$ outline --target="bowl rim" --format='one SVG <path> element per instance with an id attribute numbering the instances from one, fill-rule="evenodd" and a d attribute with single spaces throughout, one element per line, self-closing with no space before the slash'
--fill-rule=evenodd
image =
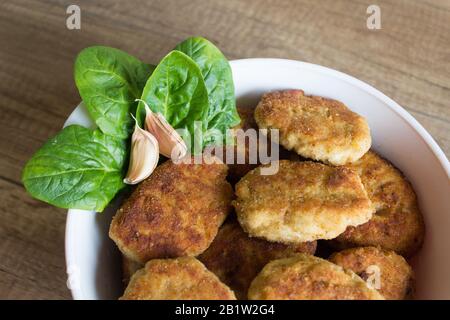
<path id="1" fill-rule="evenodd" d="M 233 67 L 244 66 L 255 64 L 269 64 L 283 66 L 287 66 L 305 69 L 323 74 L 329 77 L 333 77 L 346 82 L 368 93 L 381 101 L 397 114 L 414 130 L 427 146 L 437 159 L 449 178 L 450 178 L 450 163 L 446 156 L 434 139 L 420 123 L 407 111 L 396 102 L 377 89 L 363 81 L 347 74 L 328 67 L 306 62 L 296 60 L 276 58 L 247 58 L 243 59 L 231 60 L 230 63 Z M 67 214 L 65 236 L 65 254 L 66 268 L 71 265 L 73 259 L 71 247 L 75 244 L 69 240 L 69 234 L 72 233 L 72 224 L 71 222 L 76 210 L 74 209 L 69 209 Z M 71 291 L 72 298 L 76 300 L 85 299 L 81 288 L 76 286 L 68 289 Z M 79 104 L 72 112 L 66 120 L 70 118 L 72 115 L 80 106 Z"/>

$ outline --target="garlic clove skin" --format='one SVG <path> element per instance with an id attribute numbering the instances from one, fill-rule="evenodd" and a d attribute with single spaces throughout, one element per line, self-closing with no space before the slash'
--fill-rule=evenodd
<path id="1" fill-rule="evenodd" d="M 146 112 L 145 125 L 145 129 L 149 132 L 158 140 L 159 146 L 159 152 L 166 157 L 171 158 L 174 162 L 184 157 L 187 153 L 187 147 L 184 141 L 175 129 L 170 125 L 162 114 L 152 112 L 144 100 L 136 99 L 144 103 Z"/>
<path id="2" fill-rule="evenodd" d="M 136 124 L 132 137 L 129 167 L 126 176 L 123 181 L 124 183 L 133 185 L 138 183 L 149 177 L 156 167 L 159 160 L 159 144 L 156 138 L 150 133 L 140 128 L 136 122 Z"/>
<path id="3" fill-rule="evenodd" d="M 152 115 L 146 118 L 146 126 L 147 130 L 155 136 L 159 143 L 160 149 L 160 153 L 165 156 L 175 161 L 185 156 L 187 152 L 187 147 L 184 141 L 174 128 L 170 125 L 162 114 L 158 113 L 157 114 L 153 113 Z"/>

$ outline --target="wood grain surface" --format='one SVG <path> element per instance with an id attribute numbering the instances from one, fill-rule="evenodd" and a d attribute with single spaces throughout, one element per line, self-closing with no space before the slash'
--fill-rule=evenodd
<path id="1" fill-rule="evenodd" d="M 230 59 L 252 57 L 276 57 L 302 60 L 330 67 L 352 75 L 376 87 L 406 108 L 433 136 L 446 154 L 450 156 L 450 0 L 401 1 L 397 0 L 335 0 L 263 1 L 249 0 L 123 1 L 71 1 L 2 0 L 0 4 L 0 208 L 0 298 L 17 299 L 69 299 L 70 293 L 66 286 L 64 255 L 64 236 L 65 210 L 55 208 L 30 198 L 26 193 L 21 182 L 21 170 L 26 161 L 46 140 L 57 132 L 80 98 L 73 80 L 73 64 L 76 54 L 85 47 L 95 44 L 102 44 L 120 48 L 148 62 L 156 62 L 178 42 L 191 35 L 202 35 L 215 42 Z M 382 29 L 373 31 L 366 28 L 366 9 L 371 4 L 377 4 L 381 7 Z M 78 4 L 81 8 L 81 30 L 67 30 L 66 25 L 66 9 L 69 4 Z"/>

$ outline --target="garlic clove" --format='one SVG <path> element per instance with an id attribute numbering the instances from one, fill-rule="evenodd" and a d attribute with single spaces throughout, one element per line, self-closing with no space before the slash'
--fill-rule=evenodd
<path id="1" fill-rule="evenodd" d="M 169 158 L 173 160 L 177 160 L 184 157 L 187 153 L 187 147 L 184 141 L 181 137 L 166 120 L 162 114 L 158 113 L 156 116 L 156 122 L 155 119 L 155 114 L 147 120 L 145 124 L 150 123 L 145 127 L 149 128 L 153 124 L 157 124 L 152 129 L 146 129 L 150 132 L 154 134 L 158 141 L 160 145 L 160 153 Z"/>
<path id="2" fill-rule="evenodd" d="M 146 112 L 145 125 L 145 129 L 155 136 L 159 143 L 159 152 L 163 155 L 175 161 L 180 159 L 184 157 L 187 153 L 187 147 L 184 141 L 175 129 L 170 125 L 162 114 L 152 112 L 146 102 L 138 99 L 144 103 Z"/>
<path id="3" fill-rule="evenodd" d="M 156 138 L 150 133 L 140 128 L 136 122 L 134 131 L 132 136 L 130 158 L 128 171 L 123 181 L 124 183 L 133 185 L 138 183 L 150 176 L 158 164 L 159 158 L 159 144 Z"/>

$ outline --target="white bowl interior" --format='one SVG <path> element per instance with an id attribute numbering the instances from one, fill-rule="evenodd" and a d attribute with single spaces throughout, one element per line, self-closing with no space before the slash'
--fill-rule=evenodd
<path id="1" fill-rule="evenodd" d="M 418 122 L 396 103 L 372 87 L 352 77 L 325 67 L 295 61 L 276 59 L 245 59 L 231 62 L 238 102 L 242 106 L 254 107 L 262 93 L 273 90 L 300 88 L 307 93 L 336 99 L 342 101 L 350 108 L 368 119 L 373 139 L 372 148 L 388 159 L 406 175 L 413 185 L 418 197 L 420 207 L 425 217 L 426 229 L 426 236 L 423 249 L 413 258 L 413 266 L 416 272 L 417 288 L 416 299 L 450 299 L 450 277 L 447 272 L 450 268 L 450 178 L 450 166 L 446 157 L 431 137 Z M 123 290 L 120 271 L 121 265 L 119 253 L 114 244 L 108 237 L 109 224 L 119 201 L 118 199 L 103 213 L 97 214 L 92 212 L 69 209 L 66 230 L 66 258 L 72 293 L 74 299 L 117 299 Z M 65 125 L 76 123 L 92 127 L 92 123 L 83 106 L 79 105 L 68 119 Z"/>

